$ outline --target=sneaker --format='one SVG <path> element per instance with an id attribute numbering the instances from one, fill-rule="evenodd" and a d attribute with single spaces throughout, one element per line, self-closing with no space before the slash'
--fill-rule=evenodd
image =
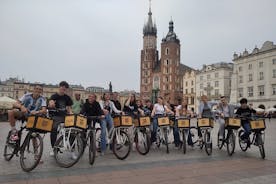
<path id="1" fill-rule="evenodd" d="M 53 157 L 54 156 L 54 152 L 52 151 L 50 151 L 50 156 Z"/>
<path id="2" fill-rule="evenodd" d="M 75 152 L 73 152 L 71 153 L 71 157 L 73 160 L 77 160 L 78 158 Z"/>
<path id="3" fill-rule="evenodd" d="M 17 142 L 15 141 L 19 140 L 19 138 L 17 130 L 13 130 L 11 131 L 10 140 L 12 142 Z"/>

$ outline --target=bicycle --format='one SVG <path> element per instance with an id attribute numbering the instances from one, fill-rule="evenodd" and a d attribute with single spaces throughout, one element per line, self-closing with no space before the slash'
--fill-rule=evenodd
<path id="1" fill-rule="evenodd" d="M 151 121 L 149 116 L 141 116 L 136 119 L 134 119 L 134 126 L 135 124 L 134 131 L 134 142 L 137 150 L 139 154 L 144 155 L 145 155 L 149 152 L 150 148 L 150 138 L 147 132 L 148 128 L 150 125 Z"/>
<path id="2" fill-rule="evenodd" d="M 241 126 L 241 122 L 240 119 L 236 118 L 224 118 L 225 122 L 225 130 L 223 135 L 223 139 L 219 139 L 220 132 L 218 132 L 217 143 L 218 148 L 221 149 L 226 144 L 228 156 L 232 156 L 235 150 L 236 139 L 237 131 L 240 127 Z M 225 135 L 225 131 L 227 131 L 226 136 Z"/>
<path id="3" fill-rule="evenodd" d="M 88 125 L 87 129 L 83 132 L 81 137 L 83 141 L 84 145 L 83 154 L 87 145 L 89 148 L 89 161 L 90 165 L 93 165 L 95 160 L 96 154 L 96 132 L 95 125 L 97 120 L 101 118 L 100 116 L 87 116 L 86 118 L 89 120 L 91 120 L 89 124 Z"/>
<path id="4" fill-rule="evenodd" d="M 127 158 L 130 152 L 131 146 L 129 137 L 127 133 L 124 129 L 128 127 L 132 126 L 132 116 L 116 115 L 113 118 L 113 121 L 114 125 L 108 132 L 108 129 L 106 129 L 107 133 L 107 138 L 106 136 L 107 141 L 107 145 L 111 145 L 112 146 L 112 150 L 114 154 L 119 160 L 123 160 Z M 101 131 L 104 131 L 100 128 L 96 128 L 96 147 L 98 150 L 101 146 Z"/>
<path id="5" fill-rule="evenodd" d="M 29 116 L 26 123 L 25 124 L 25 119 L 21 120 L 21 124 L 20 129 L 18 132 L 18 138 L 19 139 L 14 142 L 10 140 L 10 137 L 12 132 L 10 130 L 6 139 L 6 144 L 4 148 L 4 157 L 6 161 L 10 161 L 14 156 L 15 155 L 20 157 L 20 165 L 23 171 L 28 172 L 29 172 L 36 168 L 37 166 L 40 162 L 42 156 L 43 150 L 43 139 L 40 134 L 41 133 L 46 134 L 46 133 L 51 131 L 53 122 L 54 121 L 50 119 L 45 117 L 37 116 Z M 27 134 L 21 145 L 23 130 L 27 130 Z"/>
<path id="6" fill-rule="evenodd" d="M 168 137 L 170 128 L 170 120 L 169 116 L 162 115 L 158 115 L 157 117 L 156 115 L 158 125 L 156 137 L 156 144 L 159 149 L 160 147 L 160 145 L 163 144 L 166 146 L 166 153 L 169 153 Z"/>
<path id="7" fill-rule="evenodd" d="M 264 119 L 257 119 L 246 117 L 240 117 L 248 120 L 250 124 L 251 130 L 253 132 L 253 136 L 251 140 L 250 136 L 245 140 L 241 138 L 242 136 L 245 132 L 243 129 L 240 130 L 238 134 L 239 138 L 239 143 L 241 150 L 245 152 L 252 144 L 258 147 L 262 158 L 263 160 L 265 157 L 265 151 L 264 147 L 265 133 L 264 131 L 266 127 Z"/>
<path id="8" fill-rule="evenodd" d="M 206 150 L 207 155 L 211 155 L 212 153 L 212 144 L 211 131 L 214 125 L 214 122 L 212 118 L 198 118 L 197 120 L 197 124 L 198 128 L 200 128 L 203 135 L 203 140 L 199 142 L 199 145 L 202 150 L 203 146 L 205 147 L 205 152 Z"/>
<path id="9" fill-rule="evenodd" d="M 82 139 L 81 136 L 83 131 L 87 126 L 87 118 L 81 115 L 68 115 L 66 116 L 65 117 L 65 121 L 60 123 L 58 133 L 59 135 L 56 141 L 53 149 L 54 155 L 54 157 L 57 163 L 60 167 L 68 168 L 73 166 L 73 165 L 77 163 L 83 153 L 84 148 L 84 144 Z"/>

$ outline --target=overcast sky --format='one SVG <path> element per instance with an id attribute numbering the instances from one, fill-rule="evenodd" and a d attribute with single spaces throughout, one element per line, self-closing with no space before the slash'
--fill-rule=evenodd
<path id="1" fill-rule="evenodd" d="M 62 80 L 75 84 L 81 84 L 86 87 L 91 86 L 101 86 L 107 88 L 110 80 L 115 90 L 133 89 L 138 91 L 140 83 L 140 52 L 142 48 L 142 32 L 143 26 L 147 19 L 149 0 L 34 0 L 0 0 L 0 80 L 17 76 L 31 82 L 57 83 Z M 181 63 L 199 69 L 204 65 L 222 61 L 231 62 L 234 51 L 240 53 L 246 48 L 251 52 L 256 45 L 260 48 L 266 40 L 276 42 L 276 0 L 152 0 L 152 9 L 153 17 L 156 22 L 158 35 L 158 45 L 160 49 L 160 40 L 168 33 L 168 24 L 172 16 L 175 27 L 175 31 L 181 42 Z"/>

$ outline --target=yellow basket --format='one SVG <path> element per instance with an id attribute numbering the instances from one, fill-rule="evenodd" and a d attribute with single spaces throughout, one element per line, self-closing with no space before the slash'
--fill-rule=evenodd
<path id="1" fill-rule="evenodd" d="M 265 122 L 264 119 L 260 119 L 258 120 L 250 121 L 250 125 L 252 130 L 262 130 L 266 128 Z"/>
<path id="2" fill-rule="evenodd" d="M 151 123 L 150 118 L 149 116 L 144 116 L 146 117 L 140 117 L 139 120 L 139 126 L 150 126 Z"/>
<path id="3" fill-rule="evenodd" d="M 226 118 L 225 121 L 225 127 L 234 128 L 232 129 L 237 129 L 241 127 L 241 120 L 238 118 Z"/>
<path id="4" fill-rule="evenodd" d="M 132 117 L 130 116 L 117 116 L 113 118 L 113 123 L 114 127 L 125 126 L 132 126 L 133 122 L 132 121 Z"/>
<path id="5" fill-rule="evenodd" d="M 86 129 L 87 127 L 87 118 L 85 116 L 81 115 L 69 115 L 65 116 L 65 123 L 64 121 L 65 127 L 75 127 L 83 129 Z"/>
<path id="6" fill-rule="evenodd" d="M 31 129 L 33 129 L 33 131 L 44 132 L 50 132 L 52 131 L 53 121 L 52 119 L 44 117 L 34 116 L 29 116 L 27 120 L 26 128 Z"/>
<path id="7" fill-rule="evenodd" d="M 178 128 L 190 128 L 190 119 L 179 119 L 178 118 L 177 123 Z"/>
<path id="8" fill-rule="evenodd" d="M 213 127 L 214 125 L 214 123 L 212 119 L 208 118 L 198 118 L 197 125 L 199 127 Z"/>
<path id="9" fill-rule="evenodd" d="M 158 126 L 166 126 L 170 125 L 170 121 L 168 117 L 161 117 L 157 119 L 158 121 Z"/>

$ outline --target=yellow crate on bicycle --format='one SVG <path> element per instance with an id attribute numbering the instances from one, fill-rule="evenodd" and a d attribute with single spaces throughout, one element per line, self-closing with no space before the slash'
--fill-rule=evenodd
<path id="1" fill-rule="evenodd" d="M 85 116 L 81 115 L 69 115 L 65 116 L 65 123 L 64 121 L 65 127 L 74 127 L 84 129 L 88 128 L 87 127 L 87 118 Z"/>
<path id="2" fill-rule="evenodd" d="M 52 119 L 46 117 L 34 116 L 29 116 L 27 120 L 26 127 L 28 129 L 32 129 L 34 131 L 43 132 L 47 133 L 45 132 L 50 132 L 52 131 L 53 121 Z"/>
<path id="3" fill-rule="evenodd" d="M 114 127 L 125 126 L 132 126 L 133 122 L 132 121 L 132 117 L 130 116 L 117 116 L 113 118 L 113 123 Z"/>
<path id="4" fill-rule="evenodd" d="M 161 117 L 157 118 L 158 122 L 158 126 L 166 126 L 170 125 L 170 121 L 168 117 Z"/>
<path id="5" fill-rule="evenodd" d="M 190 119 L 179 119 L 178 118 L 177 123 L 178 128 L 189 128 L 190 126 Z"/>
<path id="6" fill-rule="evenodd" d="M 200 127 L 212 127 L 213 129 L 214 123 L 213 119 L 209 118 L 198 118 L 197 121 L 197 126 Z"/>
<path id="7" fill-rule="evenodd" d="M 149 116 L 145 116 L 143 117 L 139 117 L 137 120 L 137 124 L 138 122 L 137 126 L 141 126 L 142 127 L 146 126 L 150 126 L 151 123 L 150 118 Z"/>
<path id="8" fill-rule="evenodd" d="M 258 120 L 254 120 L 250 121 L 250 125 L 252 130 L 264 130 L 266 127 L 264 119 L 260 119 Z"/>
<path id="9" fill-rule="evenodd" d="M 241 120 L 238 118 L 226 118 L 225 121 L 225 127 L 229 127 L 235 129 L 237 129 L 241 127 Z"/>

